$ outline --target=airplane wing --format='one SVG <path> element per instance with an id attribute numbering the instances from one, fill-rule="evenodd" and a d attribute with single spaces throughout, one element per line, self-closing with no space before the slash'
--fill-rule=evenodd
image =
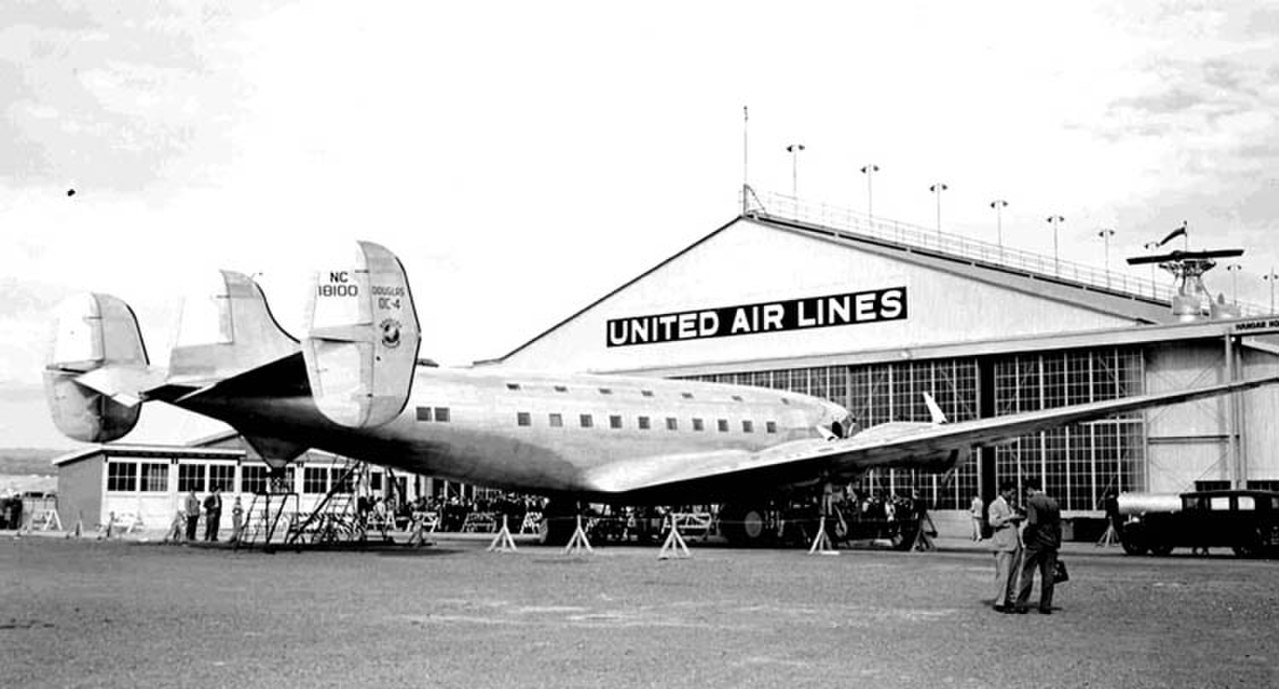
<path id="1" fill-rule="evenodd" d="M 972 447 L 1002 445 L 1025 435 L 1073 423 L 1103 418 L 1144 408 L 1184 402 L 1248 389 L 1279 382 L 1279 375 L 1264 378 L 1178 391 L 1151 394 L 956 423 L 895 423 L 874 427 L 850 438 L 830 440 L 816 438 L 793 441 L 758 451 L 730 450 L 614 461 L 597 467 L 584 476 L 590 487 L 604 493 L 636 493 L 679 490 L 703 490 L 712 484 L 761 485 L 797 485 L 821 480 L 851 478 L 877 466 L 943 471 L 955 466 Z"/>

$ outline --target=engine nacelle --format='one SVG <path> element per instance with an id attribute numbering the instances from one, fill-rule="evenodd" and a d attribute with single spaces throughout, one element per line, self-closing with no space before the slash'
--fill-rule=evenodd
<path id="1" fill-rule="evenodd" d="M 76 440 L 98 443 L 111 441 L 126 435 L 136 424 L 141 413 L 136 399 L 119 401 L 108 394 L 81 382 L 107 365 L 146 369 L 148 360 L 136 318 L 128 305 L 118 298 L 103 294 L 86 294 L 68 299 L 58 308 L 44 378 L 46 397 L 54 423 L 61 432 Z"/>
<path id="2" fill-rule="evenodd" d="M 398 417 L 406 405 L 411 391 L 420 342 L 419 324 L 405 272 L 398 258 L 386 248 L 370 242 L 360 242 L 355 269 L 345 268 L 317 273 L 308 305 L 309 332 L 302 344 L 312 396 L 319 410 L 331 421 L 347 427 L 375 427 Z"/>

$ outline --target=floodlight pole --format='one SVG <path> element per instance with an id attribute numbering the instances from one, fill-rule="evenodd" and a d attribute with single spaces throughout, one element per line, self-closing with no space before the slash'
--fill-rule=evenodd
<path id="1" fill-rule="evenodd" d="M 1054 274 L 1060 275 L 1059 258 L 1059 250 L 1058 231 L 1059 223 L 1064 222 L 1065 218 L 1060 215 L 1051 215 L 1046 220 L 1052 225 L 1053 231 L 1054 253 Z"/>
<path id="2" fill-rule="evenodd" d="M 868 220 L 873 220 L 873 173 L 878 172 L 880 169 L 878 165 L 871 163 L 860 168 L 861 172 L 867 176 L 867 212 Z"/>
<path id="3" fill-rule="evenodd" d="M 1233 263 L 1226 266 L 1226 270 L 1231 273 L 1232 279 L 1232 299 L 1235 306 L 1238 307 L 1238 302 L 1237 281 L 1238 273 L 1243 267 L 1237 263 Z"/>
<path id="4" fill-rule="evenodd" d="M 997 199 L 989 203 L 991 208 L 995 210 L 997 221 L 997 242 L 999 249 L 1000 260 L 1003 256 L 1002 233 L 1002 209 L 1009 205 L 1007 201 L 1002 199 Z"/>
<path id="5" fill-rule="evenodd" d="M 805 145 L 796 143 L 787 146 L 786 150 L 792 154 L 792 195 L 795 200 L 796 206 L 798 210 L 797 172 L 797 165 L 798 153 L 805 150 Z"/>
<path id="6" fill-rule="evenodd" d="M 1157 297 L 1156 266 L 1153 262 L 1150 266 L 1152 289 L 1152 297 Z M 1144 244 L 1143 246 L 1146 251 L 1151 252 L 1159 248 L 1158 242 L 1152 241 Z"/>
<path id="7" fill-rule="evenodd" d="M 1115 230 L 1110 228 L 1103 228 L 1098 231 L 1098 236 L 1102 237 L 1104 242 L 1104 266 L 1106 278 L 1106 286 L 1110 288 L 1109 253 L 1109 245 L 1110 237 L 1115 234 Z"/>
<path id="8" fill-rule="evenodd" d="M 941 227 L 941 193 L 949 188 L 945 183 L 937 182 L 929 187 L 930 192 L 933 192 L 936 198 L 936 214 L 937 232 L 940 238 L 942 232 Z"/>
<path id="9" fill-rule="evenodd" d="M 1279 274 L 1275 274 L 1273 266 L 1272 266 L 1269 272 L 1261 277 L 1270 283 L 1270 307 L 1269 314 L 1275 314 L 1275 281 L 1279 279 Z"/>

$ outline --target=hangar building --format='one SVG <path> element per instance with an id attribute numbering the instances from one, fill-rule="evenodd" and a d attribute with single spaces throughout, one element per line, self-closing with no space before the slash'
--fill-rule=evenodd
<path id="1" fill-rule="evenodd" d="M 845 405 L 863 428 L 892 420 L 927 421 L 930 417 L 922 392 L 931 392 L 950 420 L 965 420 L 1279 373 L 1279 351 L 1265 317 L 1177 319 L 1170 307 L 1174 292 L 1166 285 L 849 211 L 805 205 L 779 195 L 745 206 L 741 215 L 494 362 L 524 368 L 646 375 L 748 384 L 812 394 Z M 918 487 L 938 510 L 965 510 L 978 492 L 989 502 L 999 479 L 1041 476 L 1068 516 L 1099 516 L 1102 497 L 1110 490 L 1172 492 L 1211 487 L 1279 487 L 1275 391 L 1265 388 L 1238 395 L 1154 409 L 1024 437 L 1009 446 L 982 449 L 950 479 L 899 471 L 867 476 L 871 489 L 898 492 Z"/>

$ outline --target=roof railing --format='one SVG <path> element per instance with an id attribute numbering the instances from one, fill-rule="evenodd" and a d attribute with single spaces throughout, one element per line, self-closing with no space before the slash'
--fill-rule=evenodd
<path id="1" fill-rule="evenodd" d="M 746 186 L 742 206 L 745 215 L 769 219 L 790 220 L 860 236 L 884 240 L 898 244 L 1012 269 L 1046 278 L 1056 278 L 1124 295 L 1170 303 L 1176 292 L 1172 287 L 1154 281 L 1009 247 L 890 219 L 875 217 L 844 207 L 821 203 L 806 202 L 789 195 L 770 192 L 757 192 Z M 1257 305 L 1240 302 L 1238 306 L 1244 315 L 1263 315 L 1269 310 Z"/>

